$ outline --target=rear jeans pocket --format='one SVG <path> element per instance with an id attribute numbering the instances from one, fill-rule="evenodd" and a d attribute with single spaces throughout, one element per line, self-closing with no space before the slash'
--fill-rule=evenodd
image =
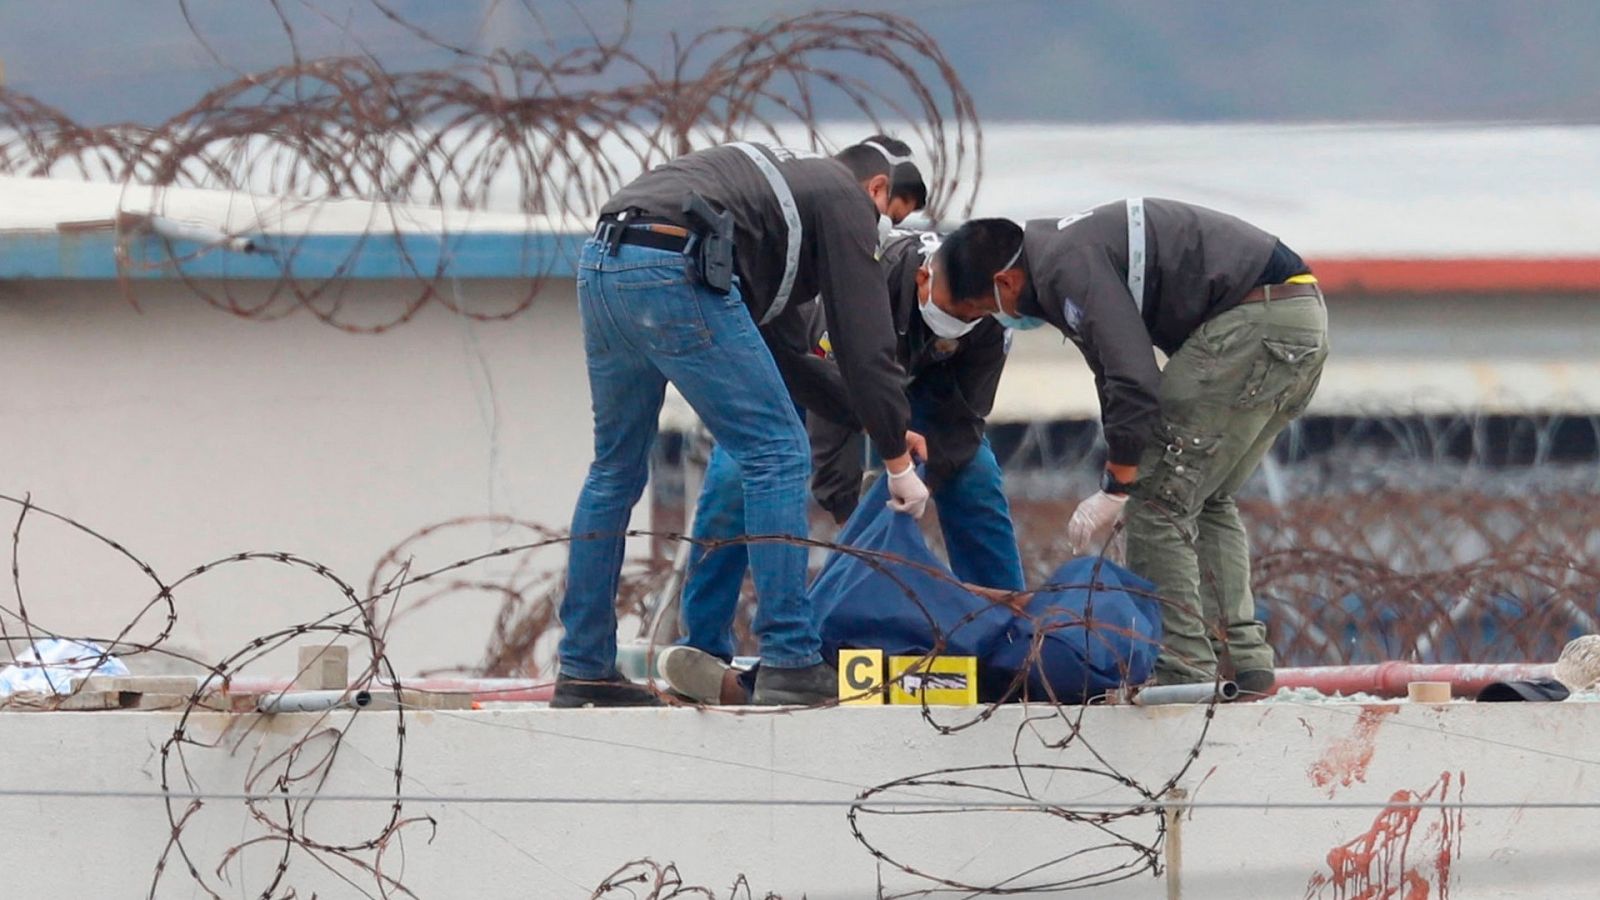
<path id="1" fill-rule="evenodd" d="M 634 282 L 624 281 L 614 284 L 616 296 L 634 325 L 635 338 L 650 351 L 669 356 L 684 356 L 705 350 L 712 345 L 712 336 L 701 306 L 704 291 L 685 276 L 666 279 Z"/>

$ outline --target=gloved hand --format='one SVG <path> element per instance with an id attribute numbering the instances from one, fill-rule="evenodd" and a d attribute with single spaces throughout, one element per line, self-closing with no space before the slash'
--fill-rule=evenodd
<path id="1" fill-rule="evenodd" d="M 917 474 L 914 466 L 908 465 L 899 472 L 888 472 L 888 487 L 891 497 L 887 505 L 893 510 L 910 514 L 913 518 L 920 519 L 925 512 L 930 494 L 928 489 Z"/>
<path id="2" fill-rule="evenodd" d="M 1111 532 L 1121 516 L 1128 498 L 1127 494 L 1110 494 L 1100 491 L 1079 503 L 1070 520 L 1067 529 L 1068 543 L 1075 553 L 1100 553 L 1108 540 Z"/>
<path id="3" fill-rule="evenodd" d="M 907 446 L 907 453 L 912 457 L 913 461 L 926 461 L 928 457 L 928 448 L 926 438 L 921 434 L 915 431 L 908 430 L 905 434 L 905 438 Z"/>

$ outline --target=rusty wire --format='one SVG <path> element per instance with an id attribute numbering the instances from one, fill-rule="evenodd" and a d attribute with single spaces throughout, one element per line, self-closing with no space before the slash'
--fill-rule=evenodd
<path id="1" fill-rule="evenodd" d="M 1303 419 L 1280 437 L 1273 456 L 1238 498 L 1252 546 L 1253 592 L 1281 666 L 1361 664 L 1395 660 L 1431 663 L 1481 663 L 1553 660 L 1568 639 L 1600 628 L 1600 416 L 1460 412 L 1420 415 L 1392 412 Z M 1032 480 L 1011 502 L 1028 569 L 1035 574 L 1068 552 L 1053 524 L 1065 520 L 1077 499 L 1094 489 L 1091 474 L 1100 466 L 1092 429 L 1053 440 L 1037 425 L 1021 440 L 1007 465 L 1072 475 L 1052 481 Z"/>
<path id="2" fill-rule="evenodd" d="M 1322 493 L 1328 481 L 1288 479 L 1315 488 L 1276 503 L 1255 497 L 1245 502 L 1257 548 L 1256 589 L 1285 662 L 1361 661 L 1363 654 L 1445 659 L 1551 658 L 1570 628 L 1590 628 L 1597 595 L 1594 505 L 1584 496 L 1497 490 L 1483 470 L 1473 484 L 1483 493 Z M 152 586 L 126 627 L 112 634 L 77 636 L 100 642 L 121 656 L 172 655 L 203 667 L 211 688 L 248 670 L 273 649 L 296 642 L 357 639 L 365 648 L 362 683 L 398 691 L 402 685 L 384 648 L 395 623 L 424 604 L 453 602 L 467 591 L 487 591 L 505 601 L 479 672 L 531 674 L 549 672 L 538 651 L 557 633 L 553 607 L 561 590 L 556 553 L 566 538 L 557 531 L 505 517 L 469 517 L 415 530 L 380 558 L 361 589 L 313 561 L 285 553 L 239 553 L 198 567 L 169 581 L 121 544 L 23 498 L 7 500 L 18 509 L 12 540 L 16 608 L 0 610 L 7 641 L 57 635 L 28 606 L 19 561 L 26 531 L 50 522 L 89 535 L 139 570 Z M 883 896 L 918 896 L 949 888 L 990 895 L 1081 889 L 1158 872 L 1165 825 L 1159 806 L 1203 752 L 1203 729 L 1182 761 L 1152 785 L 1127 777 L 1115 761 L 1099 758 L 1082 726 L 1084 706 L 1036 696 L 1012 758 L 977 767 L 912 773 L 861 792 L 845 823 L 869 855 L 923 886 Z M 236 729 L 214 739 L 194 734 L 189 720 L 207 707 L 201 692 L 190 698 L 161 754 L 162 789 L 176 795 L 168 805 L 170 845 L 158 862 L 152 888 L 183 871 L 206 896 L 221 896 L 220 873 L 242 852 L 261 845 L 283 848 L 265 896 L 288 893 L 301 877 L 296 859 L 310 855 L 316 871 L 334 865 L 381 897 L 410 895 L 397 878 L 404 830 L 432 831 L 435 821 L 408 813 L 399 799 L 405 749 L 404 710 L 397 713 L 393 770 L 397 800 L 364 840 L 321 839 L 308 824 L 317 786 L 332 778 L 350 720 L 317 715 L 288 749 L 251 762 L 242 789 L 258 799 L 241 802 L 262 833 L 217 855 L 202 857 L 189 835 L 203 817 L 202 802 L 181 796 L 202 787 L 191 766 L 204 751 L 237 752 L 260 720 L 241 715 Z M 1042 816 L 1095 835 L 1117 858 L 1082 855 L 1071 842 L 1038 876 L 975 882 L 903 858 L 880 843 L 873 824 L 899 814 L 883 792 L 909 786 L 1018 800 L 1018 814 Z M 288 566 L 327 585 L 329 613 L 264 635 L 219 658 L 203 659 L 168 648 L 183 590 L 221 568 L 261 565 Z M 687 885 L 672 866 L 646 859 L 627 865 L 599 883 L 593 896 L 721 896 L 715 889 Z M 1051 776 L 1108 780 L 1128 793 L 1125 809 L 1079 809 L 1045 802 L 1034 786 Z M 428 540 L 457 528 L 485 525 L 514 541 L 470 558 L 420 569 Z M 1071 501 L 1013 498 L 1031 561 L 1063 552 L 1048 541 Z M 659 562 L 636 568 L 619 600 L 619 614 L 641 618 L 665 574 Z M 998 706 L 965 710 L 923 708 L 923 717 L 941 734 L 957 733 L 989 721 Z M 1055 771 L 1022 755 L 1025 746 L 1087 749 L 1095 763 Z M 808 539 L 813 550 L 848 552 L 893 578 L 909 561 Z M 1485 604 L 1502 639 L 1482 640 L 1483 620 L 1465 600 Z M 1291 608 L 1331 639 L 1312 641 L 1309 628 L 1287 628 Z M 134 627 L 149 618 L 160 626 L 155 638 L 131 640 Z M 1042 719 L 1062 724 L 1061 737 L 1045 740 L 1036 726 Z M 670 549 L 681 535 L 642 532 Z M 266 803 L 258 795 L 286 789 L 293 798 Z M 1501 480 L 1518 484 L 1528 476 L 1512 467 Z M 745 709 L 717 714 L 762 715 L 766 710 Z M 965 807 L 954 799 L 945 814 L 960 815 Z M 1359 595 L 1360 606 L 1328 603 Z"/>
<path id="3" fill-rule="evenodd" d="M 395 73 L 370 53 L 334 59 L 305 59 L 284 16 L 292 61 L 266 72 L 244 73 L 162 124 L 85 127 L 34 99 L 0 89 L 0 173 L 98 180 L 123 185 L 126 203 L 176 187 L 216 188 L 313 206 L 351 199 L 377 204 L 356 246 L 327 279 L 292 275 L 297 243 L 278 248 L 286 274 L 263 297 L 192 278 L 186 257 L 171 251 L 155 262 L 119 259 L 126 272 L 145 265 L 174 269 L 201 299 L 233 314 L 263 321 L 304 311 L 341 330 L 375 334 L 409 321 L 431 304 L 479 319 L 506 319 L 530 307 L 541 286 L 537 277 L 514 303 L 488 312 L 458 302 L 442 266 L 414 262 L 384 204 L 512 211 L 542 223 L 586 220 L 630 174 L 685 150 L 744 136 L 780 139 L 796 129 L 822 147 L 821 93 L 840 98 L 880 130 L 911 126 L 925 158 L 933 217 L 966 212 L 981 169 L 981 138 L 970 98 L 931 37 L 906 18 L 885 14 L 816 13 L 753 28 L 717 28 L 677 41 L 667 63 L 647 63 L 626 26 L 570 51 L 481 53 L 418 28 L 382 0 L 368 0 L 381 14 L 457 60 L 450 68 Z M 1243 503 L 1256 545 L 1255 589 L 1285 664 L 1393 659 L 1550 659 L 1571 631 L 1593 629 L 1600 584 L 1593 496 L 1584 492 L 1339 490 L 1325 458 L 1288 478 L 1302 494 Z M 15 608 L 0 609 L 0 639 L 10 642 L 58 635 L 26 606 L 19 559 L 24 532 L 42 521 L 77 530 L 128 561 L 151 583 L 127 624 L 109 635 L 83 635 L 121 656 L 164 655 L 200 666 L 207 674 L 160 750 L 160 788 L 174 796 L 200 787 L 191 756 L 240 748 L 257 720 L 240 716 L 238 731 L 207 739 L 190 727 L 208 692 L 294 642 L 357 640 L 365 653 L 357 683 L 400 692 L 403 683 L 385 649 L 391 628 L 415 609 L 486 591 L 503 603 L 478 672 L 545 675 L 561 583 L 544 560 L 566 537 L 536 523 L 473 516 L 419 528 L 379 560 L 362 591 L 318 562 L 282 552 L 244 552 L 203 564 L 169 582 L 118 541 L 24 499 L 2 498 L 19 510 L 11 538 Z M 271 878 L 248 889 L 263 897 L 294 896 L 299 868 L 336 871 L 382 897 L 413 896 L 397 876 L 402 832 L 437 826 L 404 810 L 405 712 L 395 713 L 394 802 L 362 840 L 323 839 L 307 824 L 317 788 L 331 778 L 352 720 L 321 714 L 287 750 L 250 762 L 246 793 L 288 792 L 285 800 L 243 800 L 261 834 L 206 860 L 186 837 L 203 815 L 202 801 L 168 797 L 168 845 L 155 865 L 149 894 L 179 870 L 206 896 L 222 897 L 222 873 L 238 855 L 258 845 L 280 848 Z M 1127 809 L 1087 811 L 1041 803 L 1036 812 L 1096 833 L 1125 856 L 1109 865 L 1064 854 L 1047 877 L 974 884 L 900 860 L 876 845 L 863 822 L 893 813 L 877 797 L 895 786 L 936 786 L 1038 801 L 1030 777 L 1049 773 L 1019 755 L 984 766 L 913 773 L 863 792 L 849 812 L 851 833 L 883 865 L 934 887 L 994 895 L 1088 888 L 1159 871 L 1164 824 L 1158 806 L 1202 752 L 1203 728 L 1183 762 L 1157 785 L 1141 785 L 1104 758 L 1088 767 L 1055 767 L 1079 777 L 1112 780 L 1130 793 Z M 329 593 L 328 612 L 207 660 L 169 648 L 182 590 L 221 569 L 262 564 L 308 573 Z M 365 242 L 395 241 L 416 285 L 377 318 L 363 318 L 346 303 L 347 270 Z M 1054 541 L 1070 504 L 1058 498 L 1013 498 L 1029 570 L 1037 573 L 1068 555 Z M 672 865 L 645 859 L 626 864 L 595 887 L 594 897 L 717 896 L 710 888 L 687 886 Z M 520 542 L 422 571 L 413 568 L 419 545 L 444 530 L 488 523 L 518 534 Z M 1065 724 L 1065 735 L 1044 748 L 1092 747 L 1082 731 L 1082 705 L 1036 696 L 1037 715 Z M 630 571 L 619 612 L 641 618 L 666 572 L 659 560 Z M 923 707 L 924 718 L 941 734 L 957 733 L 991 719 L 996 705 L 955 713 Z M 1440 465 L 1442 439 L 1461 433 L 1451 426 L 1410 444 L 1412 463 Z M 840 53 L 856 55 L 887 72 L 887 78 L 844 76 L 826 63 Z M 804 540 L 812 549 L 846 551 L 888 574 L 910 562 Z M 153 618 L 157 636 L 134 641 L 130 634 Z M 741 877 L 728 894 L 752 896 Z M 655 533 L 665 547 L 685 538 Z M 1125 829 L 1144 822 L 1155 837 Z"/>
<path id="4" fill-rule="evenodd" d="M 560 589 L 533 572 L 537 554 L 567 543 L 564 535 L 508 519 L 464 519 L 417 530 L 379 560 L 363 592 L 323 564 L 286 552 L 241 552 L 198 565 L 170 581 L 126 546 L 73 519 L 21 498 L 0 497 L 17 509 L 11 549 L 15 606 L 0 605 L 0 641 L 31 643 L 43 637 L 68 637 L 28 608 L 21 561 L 25 534 L 43 525 L 66 528 L 91 539 L 138 570 L 151 587 L 147 598 L 130 602 L 130 621 L 111 633 L 69 636 L 101 645 L 123 660 L 150 655 L 184 661 L 204 671 L 199 688 L 183 701 L 172 734 L 159 745 L 159 787 L 167 797 L 168 843 L 154 865 L 150 897 L 174 874 L 185 873 L 203 895 L 218 898 L 227 890 L 225 872 L 241 854 L 259 847 L 277 848 L 277 862 L 265 884 L 248 886 L 263 897 L 295 896 L 299 859 L 308 871 L 331 871 L 380 897 L 415 896 L 396 874 L 404 866 L 387 855 L 404 853 L 401 834 L 414 828 L 428 833 L 439 826 L 431 816 L 407 814 L 402 792 L 406 743 L 405 685 L 386 651 L 394 621 L 423 604 L 441 601 L 463 590 L 484 590 L 503 577 L 511 583 Z M 365 838 L 337 840 L 320 837 L 310 825 L 319 790 L 333 776 L 351 726 L 364 712 L 314 714 L 283 750 L 251 757 L 241 789 L 245 811 L 261 832 L 208 857 L 193 838 L 209 802 L 195 764 L 206 751 L 237 755 L 266 720 L 243 714 L 215 737 L 196 730 L 196 715 L 216 711 L 237 713 L 218 692 L 281 647 L 353 640 L 362 645 L 364 661 L 350 688 L 393 692 L 396 707 L 394 753 L 389 767 L 395 799 Z M 309 576 L 329 594 L 326 613 L 256 637 L 233 651 L 210 659 L 169 647 L 185 590 L 226 568 L 264 565 L 285 567 Z M 1130 860 L 1034 885 L 1008 878 L 1003 893 L 1038 892 L 1070 884 L 1094 885 L 1157 871 L 1163 826 L 1156 804 L 1199 757 L 1204 728 L 1180 766 L 1159 788 L 1142 788 L 1108 760 L 1072 770 L 1112 780 L 1137 794 L 1127 810 L 1111 813 L 1044 805 L 1047 814 L 1103 832 L 1118 833 Z M 445 529 L 487 522 L 527 531 L 534 539 L 423 569 L 414 562 L 418 543 Z M 956 772 L 914 774 L 863 793 L 851 809 L 850 828 L 867 852 L 919 879 L 982 890 L 891 858 L 859 823 L 862 818 L 895 814 L 875 797 L 904 783 L 936 780 L 949 786 Z M 619 889 L 650 897 L 717 896 L 708 888 L 685 887 L 672 867 L 645 860 L 625 866 L 596 889 L 595 897 L 611 897 Z M 1046 749 L 1060 750 L 1081 741 L 1082 706 L 1052 695 L 1030 698 L 1038 710 L 1018 731 L 1018 744 L 1044 717 L 1066 724 L 1064 737 L 1041 741 Z M 800 539 L 811 549 L 848 553 L 900 584 L 908 603 L 921 602 L 896 573 L 910 567 L 952 581 L 951 576 L 892 555 Z M 923 718 L 940 734 L 958 733 L 991 719 L 999 703 L 964 712 L 922 707 Z M 981 772 L 1018 782 L 1004 789 L 1009 796 L 1034 796 L 1030 769 L 1019 757 L 958 773 L 969 778 Z M 1091 606 L 1087 620 L 1040 622 L 1031 652 L 1037 657 L 1045 632 L 1082 625 L 1102 637 L 1124 629 L 1093 618 Z M 515 590 L 498 591 L 521 616 L 503 616 L 494 641 L 524 633 L 515 624 L 532 616 L 549 623 L 549 615 L 512 599 Z M 658 576 L 648 570 L 634 577 L 635 590 L 622 592 L 623 603 L 637 604 Z M 1115 832 L 1119 820 L 1154 821 L 1153 839 Z M 510 575 L 471 575 L 489 564 L 512 560 Z M 134 639 L 135 629 L 152 617 L 160 626 L 153 637 Z M 629 536 L 681 542 L 680 534 L 630 531 Z M 787 714 L 788 709 L 717 710 L 728 715 Z M 936 630 L 932 656 L 938 656 L 959 622 L 948 633 Z M 1097 578 L 1086 585 L 1045 585 L 1038 590 L 1099 589 Z M 1052 869 L 1076 861 L 1073 852 L 1052 864 Z M 733 896 L 749 895 L 742 880 L 733 887 Z M 486 665 L 509 664 L 492 653 Z M 8 622 L 20 623 L 22 634 L 13 634 Z"/>
<path id="5" fill-rule="evenodd" d="M 369 1 L 423 45 L 448 50 L 455 62 L 447 68 L 397 71 L 370 52 L 335 58 L 306 58 L 287 14 L 276 5 L 292 60 L 263 72 L 244 72 L 162 123 L 86 127 L 30 97 L 0 87 L 0 173 L 121 183 L 126 210 L 164 209 L 172 187 L 232 191 L 245 221 L 229 225 L 230 234 L 257 234 L 291 209 L 309 218 L 334 201 L 358 201 L 365 220 L 340 258 L 311 260 L 302 235 L 274 234 L 270 245 L 280 277 L 252 290 L 195 276 L 195 260 L 227 250 L 212 246 L 180 253 L 164 240 L 129 248 L 147 237 L 135 217 L 118 216 L 118 263 L 130 301 L 136 299 L 138 275 L 150 269 L 175 274 L 204 302 L 245 318 L 272 320 L 302 311 L 349 332 L 377 333 L 410 321 L 430 305 L 483 321 L 509 319 L 529 309 L 557 259 L 533 251 L 536 232 L 584 232 L 609 194 L 646 168 L 690 150 L 737 139 L 801 140 L 813 149 L 829 149 L 823 116 L 842 108 L 879 131 L 908 130 L 929 184 L 928 212 L 932 218 L 969 212 L 982 167 L 982 138 L 971 97 L 932 37 L 908 18 L 885 13 L 817 12 L 747 28 L 721 27 L 670 37 L 668 58 L 630 38 L 631 2 L 618 3 L 605 18 L 621 23 L 609 35 L 589 26 L 587 43 L 567 50 L 472 52 L 409 22 L 380 0 Z M 527 285 L 518 296 L 493 309 L 478 309 L 457 298 L 442 252 L 432 262 L 414 250 L 420 237 L 444 242 L 460 236 L 475 211 L 521 214 L 498 228 L 523 235 Z M 376 311 L 349 302 L 350 272 L 363 253 L 390 249 L 396 254 L 406 288 Z M 314 261 L 332 276 L 301 275 L 305 261 Z M 338 18 L 310 3 L 325 26 Z M 843 57 L 853 58 L 852 75 L 837 67 Z M 191 19 L 196 38 L 212 47 Z"/>

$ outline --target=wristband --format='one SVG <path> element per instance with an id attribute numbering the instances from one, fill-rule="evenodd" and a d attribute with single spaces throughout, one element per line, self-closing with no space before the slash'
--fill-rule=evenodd
<path id="1" fill-rule="evenodd" d="M 1113 472 L 1108 469 L 1103 472 L 1100 489 L 1108 495 L 1125 498 L 1133 489 L 1135 482 L 1131 481 L 1126 482 L 1119 480 Z"/>

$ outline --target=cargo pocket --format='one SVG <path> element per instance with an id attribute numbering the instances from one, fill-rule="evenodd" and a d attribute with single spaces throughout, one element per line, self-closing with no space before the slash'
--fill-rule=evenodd
<path id="1" fill-rule="evenodd" d="M 1178 512 L 1188 512 L 1198 508 L 1201 501 L 1200 490 L 1206 475 L 1212 467 L 1220 440 L 1218 435 L 1204 434 L 1168 424 L 1162 427 L 1166 443 L 1160 460 L 1151 476 L 1148 498 Z"/>
<path id="2" fill-rule="evenodd" d="M 1321 343 L 1262 338 L 1261 343 L 1262 351 L 1256 355 L 1234 404 L 1235 408 L 1250 408 L 1281 403 L 1289 393 L 1306 382 L 1308 368 L 1321 349 Z"/>

